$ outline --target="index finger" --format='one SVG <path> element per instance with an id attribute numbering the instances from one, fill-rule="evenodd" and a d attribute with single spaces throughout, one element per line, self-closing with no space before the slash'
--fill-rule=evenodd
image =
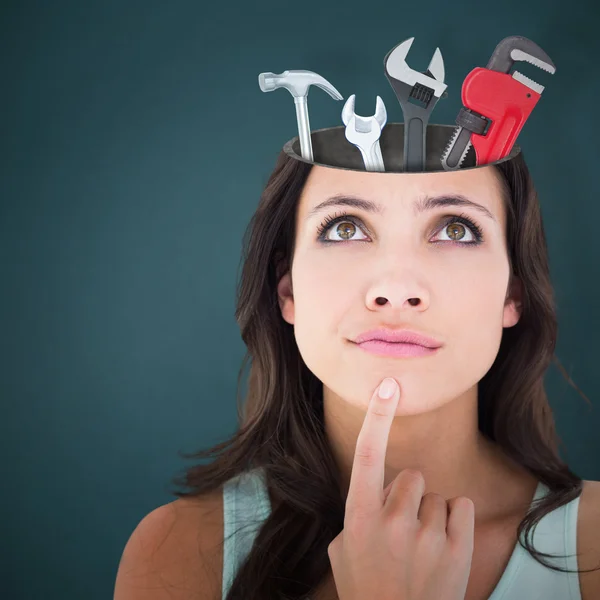
<path id="1" fill-rule="evenodd" d="M 384 501 L 383 488 L 385 469 L 385 457 L 390 431 L 400 395 L 397 382 L 393 398 L 385 399 L 380 398 L 378 394 L 380 386 L 376 389 L 371 398 L 362 427 L 358 435 L 346 503 L 346 514 L 363 514 L 373 513 L 381 510 Z"/>

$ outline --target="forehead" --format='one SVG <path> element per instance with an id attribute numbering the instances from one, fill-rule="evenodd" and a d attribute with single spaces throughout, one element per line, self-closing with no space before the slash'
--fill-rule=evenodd
<path id="1" fill-rule="evenodd" d="M 424 198 L 445 195 L 460 195 L 487 208 L 501 224 L 504 213 L 501 184 L 492 166 L 466 170 L 414 173 L 386 173 L 364 172 L 313 166 L 302 192 L 298 209 L 300 219 L 304 219 L 312 208 L 324 200 L 335 195 L 347 194 L 373 200 L 382 206 L 384 215 L 399 206 L 407 209 L 413 207 L 413 202 Z"/>

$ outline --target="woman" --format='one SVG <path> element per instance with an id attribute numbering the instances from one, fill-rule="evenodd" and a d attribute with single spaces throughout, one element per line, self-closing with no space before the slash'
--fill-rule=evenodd
<path id="1" fill-rule="evenodd" d="M 340 587 L 330 561 L 330 545 L 342 531 L 357 442 L 372 394 L 386 376 L 395 379 L 400 392 L 386 447 L 383 487 L 387 489 L 408 468 L 422 474 L 422 497 L 469 498 L 474 506 L 474 544 L 465 599 L 534 598 L 584 600 L 600 597 L 599 483 L 580 480 L 558 456 L 558 437 L 542 381 L 556 344 L 557 322 L 540 207 L 523 155 L 515 150 L 507 161 L 452 172 L 378 173 L 335 167 L 322 156 L 320 165 L 307 163 L 286 145 L 267 184 L 250 227 L 236 314 L 252 363 L 240 430 L 227 442 L 193 456 L 218 458 L 211 463 L 190 468 L 182 483 L 191 491 L 174 493 L 181 499 L 154 511 L 137 528 L 127 546 L 144 535 L 156 560 L 145 576 L 164 579 L 175 548 L 187 565 L 200 564 L 199 544 L 214 571 L 187 577 L 198 598 L 309 598 L 313 600 L 336 598 Z M 393 334 L 405 329 L 428 336 L 417 355 L 398 355 L 399 350 L 416 347 L 361 343 L 361 336 L 374 328 Z M 126 548 L 119 571 L 139 566 L 145 559 Z M 120 574 L 116 591 L 127 586 Z M 137 597 L 123 591 L 116 599 Z M 530 529 L 538 524 L 532 543 Z"/>

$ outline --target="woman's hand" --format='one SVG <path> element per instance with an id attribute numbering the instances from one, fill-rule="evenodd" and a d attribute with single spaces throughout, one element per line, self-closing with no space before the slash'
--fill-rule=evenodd
<path id="1" fill-rule="evenodd" d="M 381 600 L 464 600 L 471 567 L 474 539 L 474 504 L 468 497 L 457 497 L 447 501 L 436 493 L 423 494 L 426 485 L 420 471 L 405 469 L 383 490 L 385 458 L 390 429 L 400 397 L 400 390 L 395 380 L 389 378 L 394 384 L 392 398 L 380 398 L 377 389 L 372 397 L 357 441 L 345 511 L 344 528 L 327 548 L 339 600 L 365 600 L 372 597 Z"/>

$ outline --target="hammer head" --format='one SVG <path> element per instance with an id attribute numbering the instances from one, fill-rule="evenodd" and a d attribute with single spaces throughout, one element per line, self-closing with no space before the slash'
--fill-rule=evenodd
<path id="1" fill-rule="evenodd" d="M 311 71 L 305 70 L 287 70 L 280 74 L 276 74 L 271 72 L 266 72 L 259 74 L 258 78 L 260 89 L 264 92 L 269 92 L 281 87 L 286 88 L 295 98 L 300 97 L 306 97 L 310 86 L 315 85 L 327 92 L 330 96 L 336 100 L 342 100 L 343 98 L 336 88 L 321 76 Z"/>

